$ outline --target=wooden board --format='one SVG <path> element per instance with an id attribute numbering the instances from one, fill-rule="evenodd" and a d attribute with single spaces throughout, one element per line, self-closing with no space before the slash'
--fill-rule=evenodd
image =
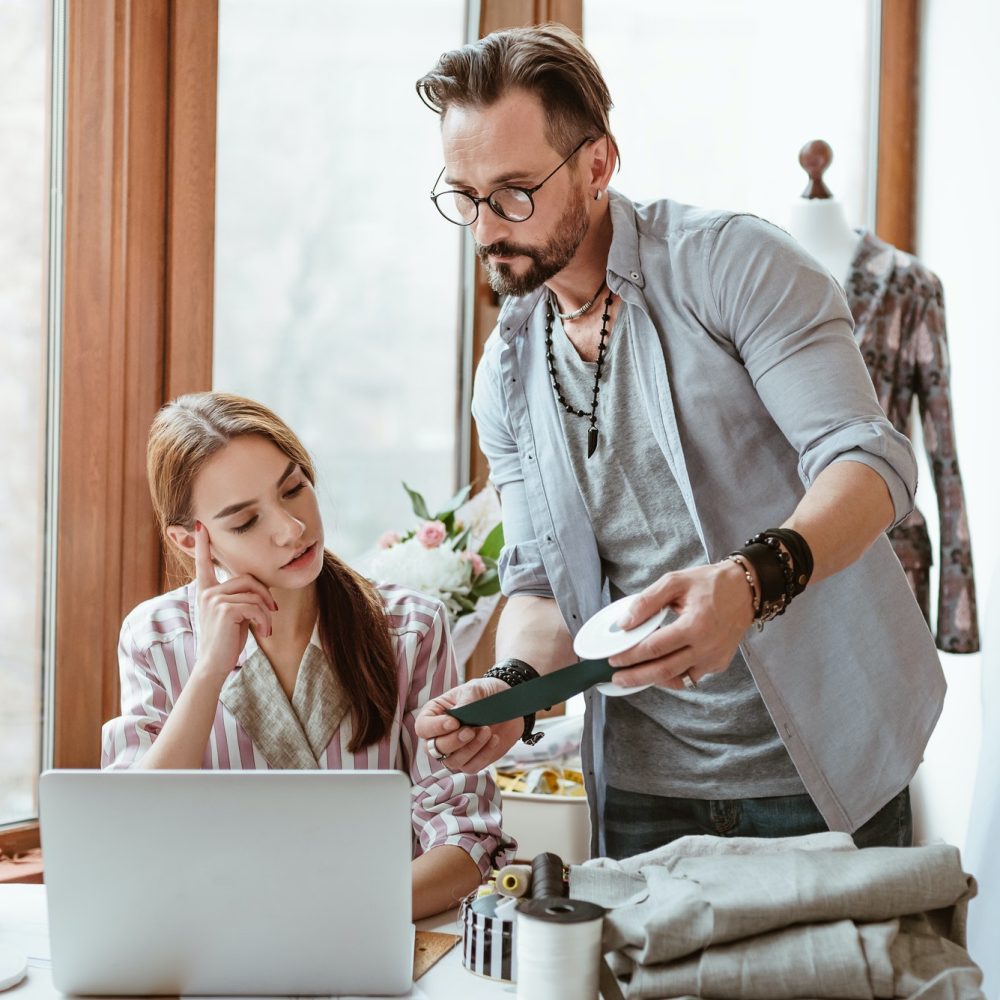
<path id="1" fill-rule="evenodd" d="M 417 930 L 415 937 L 414 962 L 413 980 L 417 981 L 435 964 L 443 957 L 454 948 L 460 939 L 459 935 L 447 933 L 424 931 Z"/>

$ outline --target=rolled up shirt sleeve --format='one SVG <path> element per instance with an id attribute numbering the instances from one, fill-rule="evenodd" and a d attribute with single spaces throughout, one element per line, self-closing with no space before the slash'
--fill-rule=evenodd
<path id="1" fill-rule="evenodd" d="M 843 293 L 828 272 L 783 231 L 753 216 L 734 216 L 720 228 L 706 255 L 706 266 L 721 329 L 729 335 L 764 405 L 799 456 L 799 475 L 807 487 L 834 461 L 857 461 L 870 467 L 885 481 L 894 507 L 894 523 L 900 522 L 913 508 L 918 467 L 908 438 L 894 429 L 879 406 L 871 378 L 853 336 L 853 320 Z"/>
<path id="2" fill-rule="evenodd" d="M 442 845 L 455 845 L 466 851 L 486 878 L 492 868 L 505 862 L 507 849 L 516 846 L 503 838 L 500 791 L 488 770 L 474 774 L 454 773 L 430 757 L 415 731 L 416 717 L 424 704 L 458 684 L 458 672 L 443 607 L 438 603 L 428 629 L 419 634 L 405 636 L 409 659 L 409 687 L 402 721 L 401 744 L 407 759 L 412 786 L 411 797 L 415 857 Z"/>
<path id="3" fill-rule="evenodd" d="M 476 375 L 472 406 L 480 446 L 490 465 L 491 477 L 500 494 L 505 543 L 497 562 L 502 592 L 506 597 L 525 596 L 552 598 L 553 592 L 544 565 L 529 511 L 520 457 L 500 383 L 500 375 L 496 360 L 499 343 L 498 335 L 495 331 L 488 342 Z"/>

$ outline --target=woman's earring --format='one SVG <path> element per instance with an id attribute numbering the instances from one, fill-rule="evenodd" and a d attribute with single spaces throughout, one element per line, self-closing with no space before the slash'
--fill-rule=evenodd
<path id="1" fill-rule="evenodd" d="M 594 201 L 600 201 L 603 196 L 603 191 L 599 188 L 594 195 Z"/>

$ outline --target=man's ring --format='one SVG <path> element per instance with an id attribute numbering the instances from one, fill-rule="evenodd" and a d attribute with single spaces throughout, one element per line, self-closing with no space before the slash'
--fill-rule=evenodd
<path id="1" fill-rule="evenodd" d="M 688 672 L 684 672 L 680 677 L 685 689 L 691 691 L 697 689 L 698 685 L 696 681 L 692 678 Z"/>
<path id="2" fill-rule="evenodd" d="M 429 738 L 426 743 L 428 754 L 433 758 L 440 761 L 444 761 L 448 756 L 448 754 L 440 752 L 437 747 L 435 738 Z"/>

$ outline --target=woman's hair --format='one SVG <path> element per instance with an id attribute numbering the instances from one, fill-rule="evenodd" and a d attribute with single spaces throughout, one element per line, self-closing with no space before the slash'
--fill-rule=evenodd
<path id="1" fill-rule="evenodd" d="M 567 156 L 584 138 L 607 136 L 618 154 L 617 144 L 610 129 L 609 114 L 612 104 L 609 91 L 595 60 L 574 32 L 559 23 L 495 32 L 478 41 L 444 53 L 433 70 L 421 77 L 416 84 L 417 93 L 428 107 L 443 116 L 451 106 L 489 107 L 512 90 L 522 89 L 534 94 L 540 99 L 546 115 L 549 142 L 556 150 Z"/>
<path id="2" fill-rule="evenodd" d="M 152 501 L 168 556 L 188 575 L 192 566 L 167 541 L 166 528 L 175 524 L 194 531 L 194 518 L 191 506 L 194 482 L 206 461 L 237 437 L 254 435 L 269 441 L 299 466 L 309 482 L 315 486 L 315 472 L 310 456 L 292 430 L 269 409 L 249 399 L 229 394 L 207 392 L 181 396 L 161 408 L 153 422 L 148 439 L 147 470 Z M 332 670 L 350 699 L 354 732 L 349 748 L 352 752 L 379 740 L 390 730 L 398 695 L 395 658 L 382 601 L 373 585 L 326 549 L 321 574 L 316 582 L 319 611 L 319 637 Z"/>

